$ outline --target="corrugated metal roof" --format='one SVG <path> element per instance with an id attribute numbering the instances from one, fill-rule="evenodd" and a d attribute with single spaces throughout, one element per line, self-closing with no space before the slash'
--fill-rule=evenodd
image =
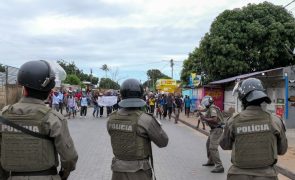
<path id="1" fill-rule="evenodd" d="M 235 81 L 238 79 L 243 79 L 257 75 L 262 73 L 266 73 L 267 72 L 280 70 L 284 68 L 285 67 L 280 67 L 278 68 L 272 69 L 256 72 L 254 72 L 247 74 L 240 75 L 224 79 L 216 81 L 211 82 L 208 84 L 213 85 L 222 84 L 230 82 Z"/>

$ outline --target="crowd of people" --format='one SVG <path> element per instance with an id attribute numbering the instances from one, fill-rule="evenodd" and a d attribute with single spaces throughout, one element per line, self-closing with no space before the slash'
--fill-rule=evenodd
<path id="1" fill-rule="evenodd" d="M 117 93 L 114 93 L 110 91 L 106 92 L 102 92 L 96 91 L 93 92 L 82 89 L 83 90 L 53 90 L 49 96 L 47 102 L 51 108 L 62 114 L 63 114 L 63 110 L 65 109 L 68 116 L 68 118 L 74 118 L 77 116 L 77 112 L 81 113 L 80 114 L 80 117 L 82 117 L 86 118 L 87 114 L 88 107 L 93 107 L 93 110 L 92 115 L 97 118 L 99 117 L 103 117 L 104 113 L 104 108 L 106 108 L 106 116 L 108 117 L 111 112 L 119 108 L 118 103 L 120 100 L 120 98 Z M 105 106 L 100 104 L 100 100 L 102 96 L 117 96 L 117 103 L 111 106 Z"/>
<path id="2" fill-rule="evenodd" d="M 144 99 L 146 103 L 146 112 L 150 113 L 161 119 L 166 119 L 170 120 L 171 118 L 172 113 L 174 113 L 176 117 L 175 122 L 176 124 L 178 121 L 179 115 L 183 110 L 185 100 L 188 96 L 183 97 L 180 93 L 158 93 L 148 92 L 144 97 Z"/>

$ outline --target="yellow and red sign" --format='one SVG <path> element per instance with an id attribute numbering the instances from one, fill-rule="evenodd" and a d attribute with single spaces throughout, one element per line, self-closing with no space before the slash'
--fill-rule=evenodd
<path id="1" fill-rule="evenodd" d="M 156 89 L 161 92 L 165 92 L 174 93 L 178 86 L 176 80 L 172 79 L 158 79 L 156 83 Z"/>

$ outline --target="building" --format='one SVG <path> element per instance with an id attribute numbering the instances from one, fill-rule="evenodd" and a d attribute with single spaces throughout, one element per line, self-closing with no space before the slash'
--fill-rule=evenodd
<path id="1" fill-rule="evenodd" d="M 232 93 L 233 88 L 236 82 L 237 81 L 252 77 L 260 79 L 263 83 L 266 89 L 266 91 L 272 102 L 271 104 L 263 104 L 263 107 L 270 112 L 284 119 L 288 128 L 295 128 L 295 118 L 291 118 L 295 116 L 295 66 L 289 66 L 287 67 L 283 67 L 245 74 L 229 78 L 216 81 L 209 83 L 209 86 L 216 87 L 220 87 L 224 92 L 224 96 L 223 101 L 224 111 L 237 112 L 241 112 L 241 103 L 238 98 L 233 96 Z"/>

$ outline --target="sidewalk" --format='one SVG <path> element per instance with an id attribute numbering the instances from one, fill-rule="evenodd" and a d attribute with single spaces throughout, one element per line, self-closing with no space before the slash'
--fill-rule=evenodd
<path id="1" fill-rule="evenodd" d="M 286 136 L 287 134 L 288 142 L 288 150 L 286 154 L 282 156 L 279 156 L 279 159 L 277 164 L 278 170 L 281 174 L 286 175 L 290 177 L 295 177 L 295 165 L 294 167 L 295 161 L 295 129 L 287 129 Z M 195 114 L 191 113 L 189 117 L 187 117 L 183 114 L 185 113 L 183 111 L 180 115 L 179 120 L 183 123 L 189 126 L 194 129 L 195 129 L 204 134 L 207 135 L 209 134 L 210 126 L 209 128 L 206 124 L 205 126 L 205 130 L 201 129 L 203 128 L 202 123 L 200 123 L 199 128 L 195 128 L 197 127 L 198 119 Z"/>

